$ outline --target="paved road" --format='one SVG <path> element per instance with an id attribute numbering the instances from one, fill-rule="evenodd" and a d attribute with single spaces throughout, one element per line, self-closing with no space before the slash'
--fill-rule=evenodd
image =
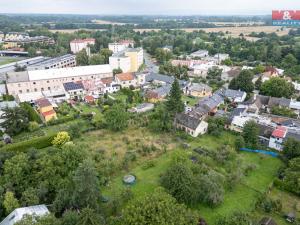
<path id="1" fill-rule="evenodd" d="M 146 67 L 149 72 L 158 73 L 159 71 L 159 67 L 152 61 L 151 56 L 147 53 L 145 53 L 144 56 Z"/>

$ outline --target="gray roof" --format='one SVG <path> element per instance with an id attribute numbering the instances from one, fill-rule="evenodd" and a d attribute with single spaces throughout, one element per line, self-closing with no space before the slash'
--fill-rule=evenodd
<path id="1" fill-rule="evenodd" d="M 296 139 L 294 140 L 300 141 L 300 133 L 292 132 L 289 130 L 286 135 L 286 139 L 291 138 Z"/>
<path id="2" fill-rule="evenodd" d="M 212 91 L 212 88 L 205 84 L 201 83 L 192 83 L 192 85 L 188 88 L 192 91 L 196 91 L 200 92 L 205 91 Z"/>
<path id="3" fill-rule="evenodd" d="M 176 122 L 177 123 L 189 128 L 193 130 L 194 130 L 198 127 L 201 122 L 202 121 L 198 119 L 189 115 L 184 113 L 179 113 L 181 114 L 177 114 L 175 118 Z"/>
<path id="4" fill-rule="evenodd" d="M 157 93 L 158 95 L 163 97 L 168 95 L 171 89 L 171 85 L 166 85 L 152 90 L 150 91 Z"/>
<path id="5" fill-rule="evenodd" d="M 24 71 L 20 72 L 8 72 L 7 75 L 7 83 L 25 82 L 29 81 L 29 76 L 27 71 Z"/>
<path id="6" fill-rule="evenodd" d="M 226 89 L 224 93 L 224 96 L 228 98 L 233 98 L 244 97 L 242 96 L 246 93 L 245 92 L 236 90 L 228 89 Z"/>
<path id="7" fill-rule="evenodd" d="M 38 216 L 42 216 L 49 213 L 49 211 L 46 205 L 37 205 L 35 206 L 31 206 L 22 208 L 18 208 L 16 209 L 7 216 L 0 224 L 1 225 L 14 225 L 14 224 L 22 219 L 24 215 L 32 215 L 34 214 Z"/>
<path id="8" fill-rule="evenodd" d="M 150 83 L 154 81 L 164 82 L 164 83 L 172 85 L 175 79 L 173 76 L 165 75 L 154 73 L 150 73 L 146 75 L 146 82 Z M 182 80 L 178 80 L 179 83 L 182 88 L 186 86 L 187 82 L 187 81 Z"/>
<path id="9" fill-rule="evenodd" d="M 224 100 L 219 94 L 215 93 L 212 96 L 204 98 L 198 102 L 198 106 L 200 107 L 202 106 L 206 106 L 211 110 L 215 108 L 221 104 Z"/>
<path id="10" fill-rule="evenodd" d="M 291 106 L 290 105 L 291 100 L 289 99 L 284 98 L 280 98 L 270 97 L 268 104 L 269 107 L 278 106 L 287 107 Z"/>

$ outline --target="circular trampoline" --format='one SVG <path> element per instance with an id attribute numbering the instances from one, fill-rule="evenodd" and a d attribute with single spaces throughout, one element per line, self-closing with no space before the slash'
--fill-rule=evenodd
<path id="1" fill-rule="evenodd" d="M 127 185 L 133 185 L 135 183 L 136 179 L 136 177 L 132 175 L 127 175 L 123 177 L 123 183 Z"/>

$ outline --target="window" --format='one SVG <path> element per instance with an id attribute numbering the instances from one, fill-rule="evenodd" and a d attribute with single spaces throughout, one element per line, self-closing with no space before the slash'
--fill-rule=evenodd
<path id="1" fill-rule="evenodd" d="M 33 82 L 34 86 L 36 83 L 37 82 Z"/>
<path id="2" fill-rule="evenodd" d="M 34 91 L 37 92 L 37 88 L 34 88 Z"/>
<path id="3" fill-rule="evenodd" d="M 41 91 L 44 91 L 44 88 L 41 88 Z"/>
<path id="4" fill-rule="evenodd" d="M 27 90 L 26 90 L 28 94 L 30 91 L 28 88 Z"/>
<path id="5" fill-rule="evenodd" d="M 51 90 L 50 86 L 49 88 L 48 86 L 48 90 Z"/>
<path id="6" fill-rule="evenodd" d="M 22 90 L 19 90 L 20 95 L 22 92 Z"/>
<path id="7" fill-rule="evenodd" d="M 21 87 L 21 84 L 18 84 L 18 87 Z"/>
<path id="8" fill-rule="evenodd" d="M 47 80 L 47 83 L 49 83 L 49 80 Z"/>

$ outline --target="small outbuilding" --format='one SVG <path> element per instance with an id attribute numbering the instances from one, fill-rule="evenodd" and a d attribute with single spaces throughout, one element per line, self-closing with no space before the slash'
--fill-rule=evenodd
<path id="1" fill-rule="evenodd" d="M 286 220 L 291 223 L 294 223 L 296 219 L 296 216 L 294 212 L 289 212 L 286 216 Z"/>
<path id="2" fill-rule="evenodd" d="M 277 225 L 277 223 L 270 217 L 265 217 L 260 220 L 259 225 Z"/>

